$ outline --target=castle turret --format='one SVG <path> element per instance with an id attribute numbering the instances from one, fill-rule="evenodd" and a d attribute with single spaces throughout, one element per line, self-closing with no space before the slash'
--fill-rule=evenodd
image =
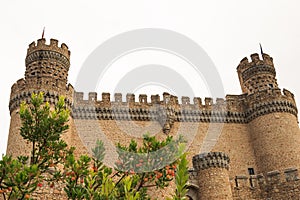
<path id="1" fill-rule="evenodd" d="M 232 195 L 228 172 L 230 159 L 225 153 L 219 152 L 208 152 L 210 153 L 205 153 L 193 156 L 193 169 L 197 172 L 198 178 L 198 183 L 199 189 L 198 198 L 201 200 L 221 200 L 219 199 L 228 200 L 232 200 Z"/>
<path id="2" fill-rule="evenodd" d="M 66 44 L 62 44 L 58 47 L 58 40 L 52 39 L 50 40 L 50 44 L 46 44 L 46 40 L 43 38 L 37 41 L 37 45 L 34 41 L 28 46 L 25 62 L 26 67 L 25 74 L 25 78 L 20 79 L 12 86 L 11 91 L 9 106 L 11 116 L 11 120 L 8 140 L 7 153 L 14 156 L 26 154 L 28 149 L 25 143 L 20 136 L 19 131 L 21 124 L 18 112 L 19 110 L 20 103 L 24 101 L 28 103 L 30 100 L 32 93 L 44 92 L 45 101 L 55 104 L 61 95 L 65 97 L 67 106 L 71 107 L 74 90 L 72 86 L 67 84 L 68 71 L 70 66 L 70 52 Z"/>
<path id="3" fill-rule="evenodd" d="M 60 47 L 58 45 L 58 40 L 54 39 L 50 39 L 50 43 L 48 46 L 44 38 L 38 40 L 36 45 L 33 41 L 27 50 L 27 55 L 25 61 L 26 68 L 25 75 L 25 80 L 34 79 L 44 79 L 49 85 L 49 80 L 53 84 L 62 89 L 65 89 L 67 82 L 68 73 L 70 65 L 70 52 L 66 44 L 62 43 Z"/>
<path id="4" fill-rule="evenodd" d="M 242 60 L 237 68 L 237 70 L 242 90 L 245 95 L 245 102 L 244 109 L 249 125 L 251 140 L 255 155 L 256 162 L 258 167 L 255 171 L 259 173 L 264 173 L 275 170 L 282 170 L 286 168 L 294 167 L 299 168 L 300 166 L 300 138 L 299 129 L 297 121 L 297 110 L 293 94 L 287 90 L 280 91 L 276 79 L 276 72 L 274 67 L 273 60 L 269 55 L 265 54 L 262 55 L 263 59 L 259 58 L 258 54 L 252 54 L 250 63 L 246 57 Z"/>
<path id="5" fill-rule="evenodd" d="M 260 59 L 258 54 L 256 53 L 251 55 L 251 62 L 248 61 L 247 57 L 246 57 L 242 60 L 237 68 L 237 70 L 240 82 L 241 88 L 243 93 L 247 93 L 250 94 L 263 90 L 271 88 L 278 88 L 276 77 L 276 72 L 274 67 L 273 60 L 269 55 L 265 54 L 262 55 L 263 59 Z"/>

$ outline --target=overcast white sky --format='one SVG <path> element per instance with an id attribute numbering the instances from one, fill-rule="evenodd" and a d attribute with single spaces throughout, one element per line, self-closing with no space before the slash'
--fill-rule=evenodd
<path id="1" fill-rule="evenodd" d="M 299 82 L 300 28 L 300 0 L 253 0 L 249 1 L 235 0 L 218 1 L 214 0 L 177 1 L 173 0 L 142 0 L 76 1 L 33 1 L 29 0 L 23 1 L 10 0 L 0 2 L 0 22 L 1 27 L 0 38 L 0 59 L 1 63 L 0 84 L 1 89 L 0 102 L 0 154 L 5 153 L 9 127 L 9 114 L 8 105 L 11 85 L 16 81 L 24 76 L 25 66 L 24 61 L 28 44 L 41 37 L 42 29 L 46 26 L 45 38 L 55 38 L 67 44 L 71 51 L 71 67 L 69 73 L 69 82 L 74 85 L 79 71 L 84 61 L 93 50 L 103 42 L 115 35 L 135 29 L 146 28 L 160 28 L 172 30 L 185 35 L 200 45 L 214 62 L 222 79 L 226 94 L 240 94 L 241 92 L 236 72 L 236 68 L 240 60 L 244 57 L 259 51 L 259 41 L 263 46 L 264 52 L 270 54 L 274 59 L 279 87 L 288 89 L 293 92 L 299 105 L 300 87 Z M 155 63 L 160 64 L 159 58 L 165 60 L 162 54 L 158 56 L 154 53 L 151 57 L 156 58 Z M 148 64 L 150 60 L 142 63 L 140 59 L 138 64 Z M 205 92 L 199 96 L 206 97 Z"/>

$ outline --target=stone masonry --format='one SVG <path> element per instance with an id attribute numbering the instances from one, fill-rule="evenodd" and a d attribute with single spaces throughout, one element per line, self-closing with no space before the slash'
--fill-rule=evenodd
<path id="1" fill-rule="evenodd" d="M 70 65 L 70 52 L 66 44 L 58 45 L 58 41 L 52 38 L 47 45 L 45 39 L 39 39 L 37 43 L 33 42 L 29 45 L 25 62 L 25 77 L 19 80 L 12 86 L 9 106 L 11 120 L 7 150 L 7 154 L 15 156 L 29 152 L 28 148 L 19 134 L 20 121 L 18 113 L 21 101 L 29 102 L 31 94 L 42 91 L 45 95 L 45 100 L 53 104 L 57 102 L 59 95 L 66 96 L 66 103 L 71 112 L 69 123 L 71 129 L 62 136 L 70 146 L 76 146 L 76 154 L 89 153 L 98 138 L 103 140 L 107 151 L 105 159 L 106 163 L 113 163 L 117 156 L 114 151 L 116 143 L 127 144 L 133 138 L 139 140 L 143 134 L 148 133 L 162 139 L 169 135 L 176 136 L 181 133 L 188 142 L 188 157 L 190 161 L 190 181 L 188 197 L 193 199 L 300 199 L 300 185 L 298 175 L 298 170 L 300 166 L 300 133 L 298 125 L 297 110 L 294 95 L 286 89 L 280 89 L 277 83 L 273 60 L 268 54 L 252 54 L 249 61 L 247 58 L 242 59 L 237 68 L 238 76 L 242 91 L 241 95 L 227 95 L 223 98 L 214 99 L 207 97 L 203 99 L 195 96 L 192 100 L 188 97 L 182 97 L 179 104 L 178 97 L 165 93 L 161 96 L 152 94 L 150 103 L 146 95 L 127 94 L 124 102 L 121 94 L 102 93 L 101 98 L 94 92 L 90 92 L 87 99 L 83 98 L 83 93 L 75 90 L 72 85 L 68 84 L 68 72 Z M 64 199 L 63 192 L 54 189 L 50 194 L 47 190 L 38 193 L 48 198 L 53 193 L 56 199 Z"/>

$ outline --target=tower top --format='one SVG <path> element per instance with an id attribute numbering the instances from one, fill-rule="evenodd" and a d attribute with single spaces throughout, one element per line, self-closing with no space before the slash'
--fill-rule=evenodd
<path id="1" fill-rule="evenodd" d="M 262 58 L 261 60 L 258 53 L 254 53 L 250 55 L 251 61 L 250 63 L 247 57 L 244 57 L 240 62 L 240 63 L 237 68 L 237 71 L 242 73 L 243 72 L 249 68 L 254 66 L 257 65 L 267 65 L 273 67 L 274 67 L 273 60 L 273 58 L 267 54 L 266 53 L 262 53 Z"/>
<path id="2" fill-rule="evenodd" d="M 255 53 L 250 56 L 251 57 L 251 61 L 249 61 L 247 57 L 243 58 L 237 68 L 237 72 L 239 77 L 240 82 L 243 93 L 246 93 L 251 94 L 255 92 L 263 90 L 272 88 L 276 88 L 278 87 L 276 79 L 276 73 L 273 62 L 273 58 L 271 57 L 267 54 L 262 52 L 262 60 L 259 56 L 259 54 Z"/>
<path id="3" fill-rule="evenodd" d="M 59 47 L 58 40 L 54 39 L 50 39 L 50 44 L 46 44 L 46 38 L 37 39 L 37 43 L 33 41 L 29 46 L 27 50 L 27 55 L 25 61 L 26 68 L 25 75 L 25 79 L 31 78 L 35 78 L 46 77 L 54 79 L 63 81 L 63 85 L 67 84 L 67 80 L 68 72 L 70 65 L 70 52 L 67 45 L 63 42 Z"/>
<path id="4" fill-rule="evenodd" d="M 61 44 L 59 48 L 58 44 L 58 40 L 56 39 L 50 39 L 50 44 L 46 44 L 46 39 L 44 38 L 42 38 L 37 40 L 37 45 L 35 41 L 32 42 L 29 46 L 27 50 L 27 57 L 30 53 L 31 54 L 34 52 L 43 50 L 46 51 L 51 51 L 59 53 L 66 57 L 69 61 L 70 57 L 70 52 L 67 45 L 64 43 Z"/>

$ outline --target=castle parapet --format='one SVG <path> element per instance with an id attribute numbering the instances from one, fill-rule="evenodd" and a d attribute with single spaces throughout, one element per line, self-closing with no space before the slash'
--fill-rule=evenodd
<path id="1" fill-rule="evenodd" d="M 114 104 L 118 102 L 118 105 L 126 105 L 130 104 L 131 106 L 135 106 L 137 107 L 142 105 L 148 107 L 152 107 L 153 105 L 172 106 L 178 110 L 183 109 L 199 111 L 209 111 L 211 110 L 228 112 L 226 111 L 242 111 L 240 106 L 244 100 L 241 95 L 231 95 L 235 98 L 230 98 L 227 94 L 226 99 L 220 98 L 216 98 L 215 103 L 212 97 L 205 97 L 203 105 L 201 97 L 194 97 L 192 103 L 189 97 L 185 96 L 181 97 L 182 104 L 178 104 L 178 97 L 171 95 L 167 93 L 163 93 L 162 101 L 159 95 L 151 95 L 150 102 L 148 102 L 148 98 L 146 94 L 139 94 L 137 102 L 136 99 L 135 94 L 131 93 L 126 94 L 126 101 L 122 100 L 122 93 L 115 93 L 112 101 L 110 97 L 110 93 L 102 93 L 102 99 L 97 98 L 98 95 L 94 92 L 91 92 L 88 94 L 89 98 L 85 100 L 83 93 L 79 92 L 75 92 L 74 101 L 75 101 L 75 105 L 79 103 L 84 105 L 85 104 L 87 105 L 91 102 L 95 102 L 99 106 L 104 106 L 101 102 L 110 102 Z M 227 101 L 230 101 L 230 107 L 228 107 Z M 232 110 L 230 108 L 236 108 Z"/>
<path id="2" fill-rule="evenodd" d="M 262 54 L 262 59 L 260 59 L 259 54 L 255 53 L 254 53 L 250 55 L 251 60 L 250 63 L 247 57 L 244 57 L 240 62 L 237 68 L 238 71 L 243 72 L 249 68 L 256 65 L 266 65 L 274 67 L 273 60 L 274 59 L 267 54 L 265 53 Z"/>
<path id="3" fill-rule="evenodd" d="M 28 103 L 30 102 L 32 92 L 33 93 L 37 93 L 42 92 L 44 93 L 45 101 L 47 101 L 54 104 L 58 102 L 59 96 L 64 96 L 65 98 L 66 104 L 69 108 L 72 106 L 74 89 L 72 85 L 70 84 L 66 85 L 61 82 L 62 81 L 57 80 L 53 82 L 53 80 L 52 79 L 48 79 L 44 77 L 44 78 L 21 79 L 20 79 L 15 83 L 13 85 L 11 89 L 10 99 L 9 103 L 9 107 L 10 113 L 11 113 L 20 106 L 20 104 L 24 101 Z"/>
<path id="4" fill-rule="evenodd" d="M 235 184 L 231 184 L 235 187 L 232 188 L 233 194 L 234 199 L 266 199 L 270 198 L 275 199 L 295 199 L 295 197 L 299 197 L 300 193 L 300 183 L 298 175 L 298 170 L 295 168 L 288 168 L 282 172 L 277 170 L 268 172 L 264 175 L 262 174 L 246 176 L 242 175 L 236 176 L 234 180 Z"/>
<path id="5" fill-rule="evenodd" d="M 216 98 L 215 103 L 211 97 L 204 98 L 204 105 L 200 97 L 194 97 L 192 104 L 190 98 L 185 96 L 181 98 L 182 102 L 180 105 L 178 102 L 178 97 L 165 93 L 164 93 L 161 101 L 159 95 L 151 95 L 151 100 L 149 103 L 147 95 L 141 93 L 138 97 L 138 101 L 136 101 L 135 94 L 130 93 L 126 95 L 126 101 L 122 101 L 122 94 L 118 93 L 114 94 L 114 100 L 110 100 L 110 93 L 102 93 L 102 99 L 98 99 L 96 92 L 89 93 L 89 99 L 85 100 L 83 98 L 83 93 L 76 92 L 74 98 L 74 108 L 83 107 L 88 107 L 92 106 L 100 110 L 103 108 L 112 110 L 118 107 L 122 107 L 124 109 L 129 108 L 133 111 L 130 113 L 136 113 L 136 118 L 141 120 L 150 113 L 163 111 L 172 109 L 172 113 L 174 114 L 173 121 L 187 121 L 233 123 L 246 123 L 260 116 L 276 112 L 287 112 L 297 116 L 298 112 L 295 103 L 294 97 L 292 93 L 284 89 L 282 94 L 280 89 L 270 89 L 247 95 L 228 95 L 224 98 Z M 147 119 L 154 120 L 155 117 L 146 117 Z M 120 113 L 120 117 L 124 114 Z M 115 119 L 112 115 L 111 119 Z M 103 117 L 99 116 L 100 120 Z M 165 109 L 159 109 L 159 107 L 163 108 Z"/>
<path id="6" fill-rule="evenodd" d="M 263 90 L 246 96 L 245 101 L 245 111 L 247 116 L 247 120 L 250 121 L 260 116 L 265 115 L 270 113 L 281 112 L 285 112 L 290 113 L 297 117 L 298 112 L 294 96 L 291 92 L 285 89 L 283 89 L 283 94 L 282 94 L 280 89 L 266 89 L 268 90 Z"/>
<path id="7" fill-rule="evenodd" d="M 48 46 L 46 43 L 46 39 L 44 38 L 37 40 L 37 45 L 35 41 L 30 44 L 27 50 L 27 55 L 31 54 L 36 51 L 44 50 L 55 51 L 58 53 L 62 54 L 64 56 L 69 60 L 70 58 L 70 52 L 67 45 L 64 43 L 61 44 L 59 48 L 58 44 L 58 40 L 54 39 L 50 39 L 50 43 Z"/>
<path id="8" fill-rule="evenodd" d="M 88 114 L 84 114 L 85 110 L 84 107 L 94 107 L 99 114 L 98 118 L 102 120 L 103 115 L 102 110 L 110 110 L 111 115 L 108 119 L 127 119 L 124 113 L 130 113 L 131 116 L 130 119 L 136 119 L 141 120 L 145 119 L 150 120 L 157 120 L 157 116 L 163 116 L 172 121 L 210 122 L 239 123 L 246 123 L 245 114 L 242 113 L 241 106 L 239 110 L 237 105 L 243 104 L 238 101 L 245 101 L 237 96 L 236 96 L 234 101 L 231 101 L 231 108 L 227 104 L 227 99 L 217 98 L 214 104 L 212 97 L 206 97 L 203 105 L 200 97 L 194 97 L 192 104 L 189 97 L 182 97 L 182 104 L 178 104 L 178 97 L 164 92 L 163 97 L 161 101 L 159 95 L 151 95 L 151 100 L 149 103 L 146 94 L 140 94 L 137 102 L 134 94 L 126 94 L 126 101 L 122 101 L 122 94 L 118 93 L 114 94 L 114 100 L 110 100 L 110 93 L 102 93 L 102 99 L 98 99 L 96 92 L 89 93 L 89 97 L 86 101 L 83 97 L 83 93 L 75 92 L 74 101 L 73 112 L 82 112 L 79 114 L 74 114 L 75 117 L 78 116 L 85 118 L 84 116 L 91 116 Z M 167 112 L 164 114 L 160 113 L 162 112 Z"/>

